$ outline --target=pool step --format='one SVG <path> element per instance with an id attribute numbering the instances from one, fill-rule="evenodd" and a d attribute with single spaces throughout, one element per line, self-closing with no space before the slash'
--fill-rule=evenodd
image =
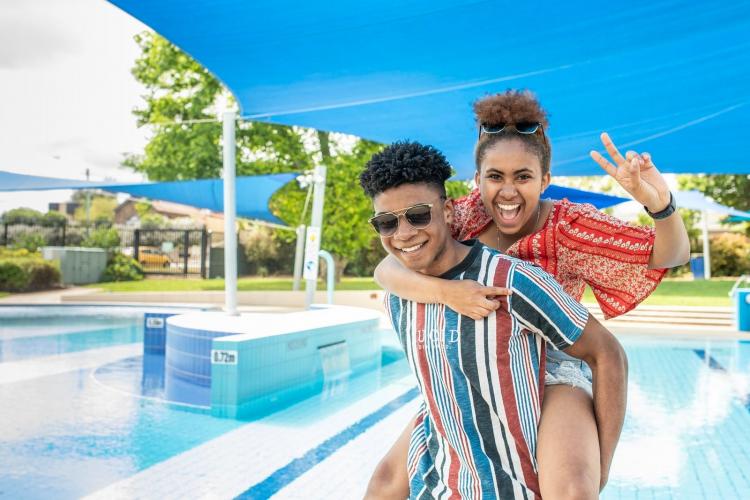
<path id="1" fill-rule="evenodd" d="M 653 306 L 640 306 L 626 314 L 607 321 L 607 324 L 615 324 L 636 326 L 642 324 L 684 325 L 697 326 L 723 327 L 732 328 L 734 317 L 732 309 L 727 307 L 697 307 Z M 601 321 L 604 319 L 601 311 L 596 304 L 585 304 L 594 316 Z"/>

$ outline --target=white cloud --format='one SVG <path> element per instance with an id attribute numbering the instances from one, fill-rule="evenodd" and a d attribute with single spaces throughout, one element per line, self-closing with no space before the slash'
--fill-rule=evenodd
<path id="1" fill-rule="evenodd" d="M 125 182 L 141 180 L 141 176 L 119 166 L 125 152 L 141 153 L 146 141 L 146 131 L 137 129 L 132 109 L 141 105 L 140 96 L 144 91 L 129 72 L 140 51 L 132 36 L 148 28 L 112 5 L 102 0 L 26 0 L 22 2 L 0 2 L 0 146 L 0 170 L 37 175 L 82 179 L 87 168 L 93 181 L 110 178 Z M 19 201 L 36 208 L 46 208 L 47 201 L 56 201 L 68 193 L 38 192 L 13 195 L 0 192 L 0 212 L 17 205 Z"/>

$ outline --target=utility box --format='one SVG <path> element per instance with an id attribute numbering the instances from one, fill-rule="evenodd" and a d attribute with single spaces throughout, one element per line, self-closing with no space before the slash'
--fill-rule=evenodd
<path id="1" fill-rule="evenodd" d="M 736 290 L 735 300 L 736 310 L 736 323 L 738 331 L 750 332 L 750 288 L 741 288 Z"/>
<path id="2" fill-rule="evenodd" d="M 729 295 L 734 302 L 735 308 L 735 325 L 737 330 L 750 333 L 750 289 L 746 286 L 750 284 L 750 275 L 742 275 L 735 283 Z"/>
<path id="3" fill-rule="evenodd" d="M 694 280 L 701 280 L 705 279 L 705 261 L 703 255 L 697 255 L 690 258 L 690 271 L 692 272 Z"/>
<path id="4" fill-rule="evenodd" d="M 107 264 L 107 254 L 106 250 L 99 248 L 65 247 L 43 247 L 41 251 L 43 259 L 48 260 L 55 260 L 59 261 L 61 274 L 62 284 L 67 285 L 76 284 L 87 284 L 99 282 Z"/>

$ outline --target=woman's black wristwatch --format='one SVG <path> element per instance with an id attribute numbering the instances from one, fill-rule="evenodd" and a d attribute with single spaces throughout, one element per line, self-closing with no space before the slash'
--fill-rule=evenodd
<path id="1" fill-rule="evenodd" d="M 662 210 L 658 212 L 652 213 L 648 208 L 644 206 L 645 210 L 650 217 L 655 220 L 659 220 L 664 219 L 670 216 L 675 212 L 677 208 L 675 199 L 672 193 L 670 191 L 670 200 L 668 206 Z"/>

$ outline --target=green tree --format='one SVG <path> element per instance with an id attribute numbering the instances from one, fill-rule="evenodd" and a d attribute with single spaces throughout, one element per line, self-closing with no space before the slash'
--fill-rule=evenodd
<path id="1" fill-rule="evenodd" d="M 115 196 L 107 194 L 95 193 L 91 193 L 90 197 L 89 216 L 88 222 L 111 222 L 114 218 L 114 212 L 117 206 L 117 200 Z M 76 208 L 74 215 L 75 220 L 81 222 L 87 222 L 85 200 Z"/>
<path id="2" fill-rule="evenodd" d="M 719 203 L 739 210 L 750 211 L 750 175 L 744 174 L 736 175 L 684 175 L 678 176 L 678 185 L 681 190 L 697 190 L 710 197 Z M 750 223 L 746 222 L 744 225 L 745 233 L 750 237 Z"/>
<path id="3" fill-rule="evenodd" d="M 2 219 L 3 223 L 8 224 L 20 224 L 33 225 L 40 224 L 44 216 L 41 212 L 30 208 L 22 207 L 9 210 L 3 214 Z"/>
<path id="4" fill-rule="evenodd" d="M 134 111 L 140 126 L 150 126 L 152 137 L 142 155 L 127 155 L 124 164 L 147 175 L 150 180 L 162 181 L 219 177 L 222 169 L 221 138 L 222 126 L 216 114 L 223 109 L 218 103 L 225 102 L 236 109 L 236 103 L 215 77 L 192 58 L 160 36 L 152 33 L 144 32 L 135 38 L 142 51 L 132 71 L 136 79 L 146 87 L 145 106 Z M 248 175 L 309 169 L 313 165 L 304 147 L 305 133 L 300 129 L 265 123 L 240 121 L 236 133 L 238 151 L 236 168 L 238 175 Z"/>
<path id="5" fill-rule="evenodd" d="M 377 236 L 368 226 L 367 220 L 372 215 L 372 204 L 359 186 L 359 176 L 365 164 L 374 153 L 382 149 L 382 145 L 369 141 L 361 140 L 356 143 L 351 153 L 328 156 L 323 225 L 322 248 L 331 252 L 334 256 L 339 277 L 349 263 L 363 257 L 363 251 L 380 247 Z M 310 224 L 310 202 L 306 203 L 308 192 L 296 183 L 290 183 L 275 193 L 270 202 L 271 209 L 288 225 Z M 282 238 L 293 238 L 292 234 L 284 234 Z"/>
<path id="6" fill-rule="evenodd" d="M 133 69 L 133 76 L 146 87 L 145 106 L 134 111 L 140 126 L 148 126 L 153 134 L 143 154 L 127 156 L 124 163 L 152 180 L 175 180 L 219 177 L 222 169 L 221 125 L 216 119 L 221 101 L 237 107 L 231 96 L 211 74 L 187 55 L 158 35 L 144 32 L 135 38 L 142 51 Z M 361 259 L 363 254 L 375 247 L 376 236 L 366 225 L 372 206 L 358 186 L 359 173 L 370 156 L 382 147 L 373 142 L 344 140 L 343 136 L 326 132 L 259 122 L 240 121 L 236 132 L 237 148 L 237 175 L 251 175 L 282 172 L 308 172 L 320 161 L 328 167 L 322 247 L 333 253 L 340 273 L 353 260 Z M 278 191 L 270 202 L 273 213 L 291 227 L 310 222 L 310 205 L 307 190 L 292 182 Z M 278 232 L 279 239 L 293 238 L 293 232 Z"/>
<path id="7" fill-rule="evenodd" d="M 744 174 L 737 175 L 682 175 L 678 176 L 678 183 L 680 190 L 697 190 L 710 197 L 719 203 L 744 211 L 750 211 L 750 175 Z"/>
<path id="8" fill-rule="evenodd" d="M 43 226 L 48 227 L 59 227 L 63 226 L 67 224 L 67 217 L 63 214 L 59 212 L 55 211 L 49 211 L 45 214 L 44 214 L 40 222 Z"/>

